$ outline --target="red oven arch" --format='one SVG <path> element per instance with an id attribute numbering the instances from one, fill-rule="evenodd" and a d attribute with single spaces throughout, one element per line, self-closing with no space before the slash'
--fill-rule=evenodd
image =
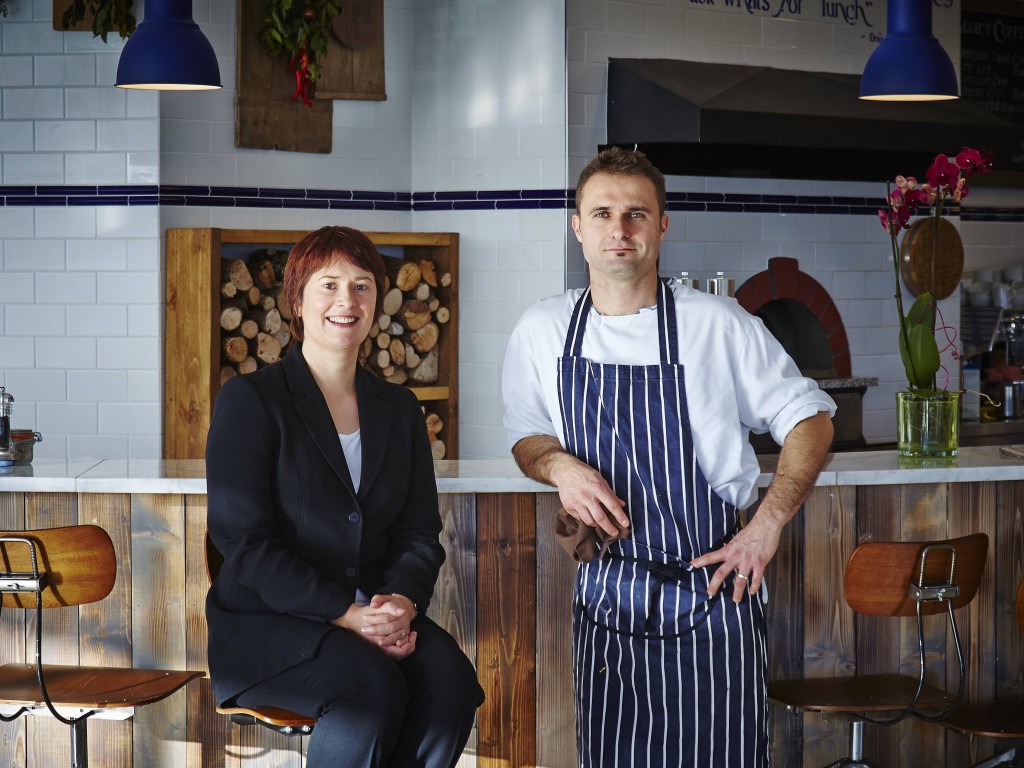
<path id="1" fill-rule="evenodd" d="M 831 351 L 831 362 L 837 378 L 849 378 L 853 373 L 848 338 L 839 312 L 827 290 L 814 278 L 800 270 L 797 259 L 789 257 L 774 257 L 768 260 L 768 268 L 745 281 L 735 293 L 735 299 L 749 312 L 755 315 L 770 302 L 782 300 L 792 300 L 806 307 L 817 321 Z M 808 333 L 816 329 L 806 329 Z"/>

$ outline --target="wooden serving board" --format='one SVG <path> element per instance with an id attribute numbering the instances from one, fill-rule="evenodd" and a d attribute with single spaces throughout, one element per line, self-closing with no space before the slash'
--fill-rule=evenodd
<path id="1" fill-rule="evenodd" d="M 937 238 L 934 218 L 928 217 L 914 223 L 904 237 L 900 250 L 901 272 L 905 284 L 914 297 L 930 291 L 936 300 L 947 298 L 954 292 L 962 277 L 964 262 L 964 250 L 962 241 L 956 228 L 946 219 L 940 219 Z"/>

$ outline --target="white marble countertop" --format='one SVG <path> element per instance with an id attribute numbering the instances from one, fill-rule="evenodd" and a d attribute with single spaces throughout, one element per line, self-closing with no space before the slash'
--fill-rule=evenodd
<path id="1" fill-rule="evenodd" d="M 0 468 L 0 492 L 54 492 L 176 494 L 206 494 L 205 466 L 202 460 L 118 460 L 84 459 L 68 460 L 36 459 L 33 464 L 16 466 L 5 471 Z M 831 454 L 817 482 L 819 486 L 875 485 L 1010 480 L 1024 480 L 1024 461 L 1003 456 L 997 446 L 960 448 L 958 456 L 952 459 L 922 460 L 903 460 L 893 451 L 865 451 Z M 527 479 L 510 459 L 435 461 L 438 488 L 441 493 L 536 492 L 554 491 L 552 487 Z M 765 488 L 771 481 L 778 456 L 765 456 L 761 458 L 762 472 L 758 485 Z"/>

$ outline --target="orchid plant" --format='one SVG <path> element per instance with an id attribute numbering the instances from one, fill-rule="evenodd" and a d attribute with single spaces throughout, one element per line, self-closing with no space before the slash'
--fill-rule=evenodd
<path id="1" fill-rule="evenodd" d="M 877 212 L 883 227 L 890 235 L 895 279 L 895 296 L 900 322 L 899 348 L 910 389 L 934 389 L 934 378 L 940 367 L 940 355 L 935 336 L 936 304 L 930 292 L 921 293 L 905 315 L 900 284 L 900 260 L 898 238 L 900 231 L 909 228 L 911 215 L 921 206 L 931 206 L 936 229 L 935 238 L 937 243 L 940 224 L 946 207 L 950 203 L 958 204 L 969 192 L 967 183 L 973 176 L 991 171 L 992 153 L 964 147 L 954 160 L 943 154 L 938 155 L 926 172 L 926 183 L 919 185 L 915 177 L 896 176 L 894 189 L 890 188 L 887 198 L 888 209 Z"/>

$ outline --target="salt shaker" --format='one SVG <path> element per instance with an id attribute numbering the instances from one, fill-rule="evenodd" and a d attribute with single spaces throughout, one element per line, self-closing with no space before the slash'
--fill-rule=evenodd
<path id="1" fill-rule="evenodd" d="M 734 292 L 734 279 L 725 277 L 723 272 L 719 270 L 715 278 L 709 278 L 707 281 L 707 293 L 716 295 L 733 297 Z"/>
<path id="2" fill-rule="evenodd" d="M 687 271 L 682 271 L 679 280 L 681 285 L 697 290 L 699 290 L 699 280 L 695 278 L 690 278 Z"/>
<path id="3" fill-rule="evenodd" d="M 10 422 L 13 400 L 13 396 L 6 392 L 4 387 L 0 387 L 0 468 L 14 465 L 14 450 Z"/>

